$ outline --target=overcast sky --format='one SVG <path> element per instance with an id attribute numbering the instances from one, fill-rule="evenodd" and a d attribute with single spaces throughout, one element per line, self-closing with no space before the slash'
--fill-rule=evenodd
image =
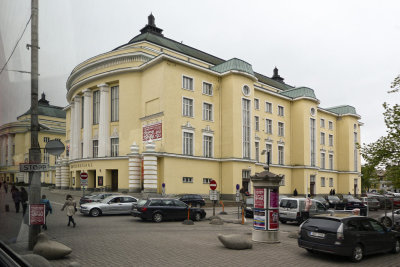
<path id="1" fill-rule="evenodd" d="M 273 69 L 277 65 L 280 74 L 288 84 L 295 86 L 305 86 L 313 88 L 322 108 L 345 104 L 354 105 L 364 124 L 361 134 L 362 143 L 370 143 L 385 134 L 382 102 L 399 103 L 400 94 L 387 94 L 392 81 L 400 72 L 400 1 L 214 1 L 197 1 L 69 0 L 39 0 L 39 42 L 40 50 L 39 69 L 40 75 L 39 92 L 44 92 L 52 105 L 66 106 L 66 79 L 76 65 L 91 57 L 111 50 L 135 37 L 147 22 L 147 17 L 152 11 L 157 26 L 163 29 L 164 36 L 201 50 L 226 60 L 236 57 L 250 63 L 255 71 L 271 77 Z M 0 124 L 13 121 L 30 107 L 30 75 L 5 70 L 0 76 Z M 30 17 L 30 0 L 0 0 L 0 69 L 5 64 Z M 30 24 L 5 69 L 30 71 L 30 51 L 25 48 L 30 41 Z"/>

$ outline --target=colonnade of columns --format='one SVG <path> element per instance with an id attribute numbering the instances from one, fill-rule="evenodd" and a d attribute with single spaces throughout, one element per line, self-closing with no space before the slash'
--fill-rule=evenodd
<path id="1" fill-rule="evenodd" d="M 7 134 L 0 136 L 0 152 L 1 150 L 0 159 L 0 166 L 12 166 L 13 164 L 13 151 L 14 139 L 14 135 L 12 134 Z"/>

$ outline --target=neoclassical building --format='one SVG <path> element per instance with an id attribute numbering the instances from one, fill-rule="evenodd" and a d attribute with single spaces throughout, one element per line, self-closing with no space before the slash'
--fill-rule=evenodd
<path id="1" fill-rule="evenodd" d="M 255 72 L 249 63 L 237 58 L 225 60 L 165 37 L 162 30 L 155 25 L 154 15 L 150 15 L 146 26 L 129 42 L 110 51 L 93 57 L 77 65 L 72 71 L 66 83 L 68 103 L 66 141 L 70 149 L 68 161 L 69 173 L 65 173 L 57 186 L 80 188 L 80 172 L 88 172 L 88 188 L 104 187 L 114 190 L 161 192 L 164 184 L 166 194 L 193 193 L 208 194 L 209 182 L 213 178 L 217 183 L 217 189 L 222 195 L 231 196 L 235 193 L 237 183 L 242 187 L 249 187 L 249 176 L 261 171 L 270 157 L 270 171 L 284 176 L 280 192 L 290 194 L 296 189 L 299 193 L 326 194 L 335 189 L 337 193 L 360 193 L 360 155 L 356 144 L 360 142 L 360 117 L 353 106 L 322 107 L 313 89 L 306 87 L 294 87 L 286 84 L 275 67 L 272 77 Z"/>
<path id="2" fill-rule="evenodd" d="M 0 126 L 0 181 L 6 181 L 12 183 L 24 182 L 28 184 L 29 178 L 29 173 L 19 171 L 19 164 L 29 162 L 29 150 L 31 146 L 31 138 L 30 129 L 31 123 L 30 119 L 31 113 L 30 108 L 27 112 L 17 117 L 17 121 L 5 124 Z M 56 164 L 56 157 L 50 154 L 45 150 L 45 146 L 48 141 L 57 139 L 65 143 L 65 132 L 66 126 L 65 122 L 66 114 L 62 107 L 50 105 L 43 92 L 38 104 L 38 118 L 40 129 L 38 135 L 39 145 L 41 149 L 41 163 L 49 163 L 49 171 L 41 173 L 41 183 L 55 184 Z M 66 155 L 64 152 L 61 156 Z"/>

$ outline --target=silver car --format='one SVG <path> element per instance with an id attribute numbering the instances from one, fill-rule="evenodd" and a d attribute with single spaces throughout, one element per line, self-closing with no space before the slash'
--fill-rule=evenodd
<path id="1" fill-rule="evenodd" d="M 93 202 L 80 205 L 80 212 L 85 215 L 89 215 L 95 217 L 105 214 L 130 214 L 131 212 L 132 206 L 137 204 L 138 199 L 129 195 L 114 195 L 106 198 L 99 202 Z"/>
<path id="2" fill-rule="evenodd" d="M 387 227 L 389 227 L 396 226 L 396 227 L 400 226 L 400 209 L 394 211 L 394 215 L 392 215 L 392 212 L 390 212 L 386 213 L 386 217 L 385 214 L 381 215 L 377 220 L 379 221 Z M 393 222 L 393 217 L 394 219 L 394 225 Z"/>

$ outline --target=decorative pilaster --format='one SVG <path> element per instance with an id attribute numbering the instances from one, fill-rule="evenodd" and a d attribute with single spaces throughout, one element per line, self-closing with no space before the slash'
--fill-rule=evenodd
<path id="1" fill-rule="evenodd" d="M 61 164 L 61 189 L 68 189 L 70 184 L 69 170 L 68 161 L 67 159 L 62 159 Z"/>
<path id="2" fill-rule="evenodd" d="M 86 89 L 82 92 L 84 92 L 84 99 L 83 103 L 84 107 L 84 120 L 83 141 L 83 158 L 86 158 L 91 157 L 92 153 L 91 154 L 92 148 L 91 150 L 92 141 L 91 143 L 92 137 L 92 108 L 91 110 L 92 97 L 93 93 L 90 89 Z"/>
<path id="3" fill-rule="evenodd" d="M 81 122 L 82 114 L 81 116 L 82 108 L 82 104 L 81 100 L 82 100 L 81 96 L 75 96 L 74 99 L 75 106 L 73 123 L 74 125 L 74 130 L 73 134 L 74 138 L 74 144 L 73 151 L 74 157 L 72 158 L 76 159 L 80 158 L 81 152 L 80 154 L 81 147 L 80 143 L 81 135 L 81 126 L 82 120 Z"/>
<path id="4" fill-rule="evenodd" d="M 157 173 L 157 158 L 155 155 L 155 145 L 152 140 L 149 140 L 146 145 L 145 148 L 146 149 L 143 153 L 144 157 L 143 159 L 144 179 L 144 192 L 151 192 L 156 193 L 157 191 L 158 186 Z"/>
<path id="5" fill-rule="evenodd" d="M 109 86 L 106 84 L 101 84 L 97 86 L 100 88 L 100 105 L 99 128 L 99 138 L 98 157 L 106 157 L 110 155 L 110 140 L 109 136 L 110 128 L 110 115 L 109 92 Z"/>
<path id="6" fill-rule="evenodd" d="M 129 192 L 140 192 L 141 190 L 141 160 L 139 152 L 139 148 L 137 144 L 134 142 L 131 146 L 130 148 L 131 152 L 128 156 L 129 156 Z"/>
<path id="7" fill-rule="evenodd" d="M 56 161 L 56 172 L 55 183 L 55 187 L 59 189 L 60 187 L 61 189 L 61 163 L 62 159 L 61 158 Z"/>
<path id="8" fill-rule="evenodd" d="M 6 136 L 4 135 L 0 137 L 1 139 L 0 138 L 1 146 L 1 166 L 5 166 L 6 164 Z"/>
<path id="9" fill-rule="evenodd" d="M 73 100 L 72 100 L 70 104 L 71 113 L 70 114 L 70 144 L 69 159 L 71 160 L 75 159 L 74 156 L 75 139 L 75 133 L 74 135 L 75 129 L 74 130 L 75 126 L 76 125 L 74 121 L 75 115 L 75 104 Z"/>
<path id="10" fill-rule="evenodd" d="M 7 145 L 8 153 L 7 151 L 8 156 L 7 161 L 8 159 L 8 164 L 6 165 L 11 166 L 13 166 L 13 157 L 12 153 L 13 147 L 13 135 L 11 134 L 10 133 L 7 137 L 7 143 L 8 147 Z"/>

